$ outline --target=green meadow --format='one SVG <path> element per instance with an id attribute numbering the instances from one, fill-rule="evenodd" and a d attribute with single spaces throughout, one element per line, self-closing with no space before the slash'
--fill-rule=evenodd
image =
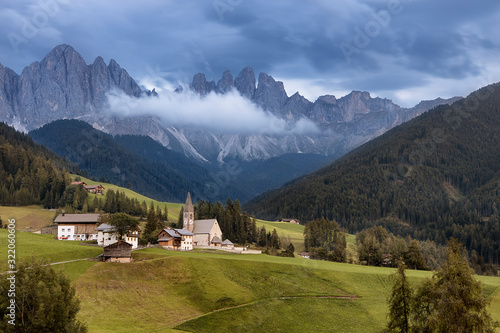
<path id="1" fill-rule="evenodd" d="M 38 259 L 44 259 L 50 263 L 87 258 L 94 258 L 103 252 L 102 248 L 81 245 L 77 242 L 69 241 L 61 241 L 54 239 L 54 235 L 43 235 L 26 232 L 18 232 L 15 233 L 15 252 L 16 260 L 20 260 L 33 258 Z M 7 259 L 8 230 L 4 229 L 0 229 L 0 251 L 5 254 L 0 256 L 0 267 L 3 272 L 7 267 Z"/>
<path id="2" fill-rule="evenodd" d="M 76 177 L 80 177 L 81 181 L 85 182 L 88 185 L 96 185 L 100 184 L 105 188 L 104 195 L 106 192 L 106 190 L 110 189 L 116 191 L 124 192 L 127 197 L 135 199 L 136 198 L 141 204 L 144 200 L 146 202 L 148 209 L 152 201 L 155 206 L 159 206 L 163 211 L 165 204 L 167 204 L 169 220 L 172 221 L 177 221 L 180 211 L 184 204 L 178 203 L 162 202 L 155 200 L 149 198 L 140 194 L 129 189 L 112 184 L 108 183 L 102 183 L 97 181 L 93 181 L 87 178 L 81 176 L 75 175 L 71 175 L 72 181 Z M 89 192 L 89 199 L 93 199 L 94 197 L 103 198 L 103 195 L 91 194 Z"/>
<path id="3" fill-rule="evenodd" d="M 387 310 L 386 300 L 391 290 L 390 276 L 395 270 L 391 269 L 309 260 L 301 258 L 284 258 L 265 255 L 242 255 L 219 252 L 208 253 L 204 251 L 172 252 L 157 248 L 151 248 L 134 252 L 135 261 L 130 264 L 98 263 L 92 266 L 74 282 L 82 302 L 82 309 L 79 316 L 88 323 L 91 332 L 114 332 L 119 328 L 119 332 L 172 332 L 176 330 L 194 332 L 378 332 L 385 326 Z M 490 311 L 495 319 L 500 319 L 500 278 L 477 277 L 482 281 L 484 294 L 492 300 Z M 417 284 L 425 277 L 431 276 L 432 272 L 416 271 L 407 271 L 411 284 Z"/>
<path id="4" fill-rule="evenodd" d="M 305 250 L 303 233 L 304 229 L 303 225 L 296 224 L 284 222 L 273 222 L 261 220 L 256 220 L 257 227 L 260 228 L 263 226 L 265 226 L 267 232 L 271 232 L 275 228 L 279 236 L 289 236 L 291 241 L 295 248 L 295 252 L 298 253 L 302 252 Z"/>
<path id="5" fill-rule="evenodd" d="M 387 307 L 386 301 L 391 289 L 389 277 L 395 270 L 391 269 L 295 258 L 285 258 L 266 255 L 236 254 L 219 251 L 196 250 L 188 252 L 167 251 L 161 248 L 151 248 L 132 252 L 134 260 L 131 264 L 108 263 L 80 260 L 54 265 L 55 269 L 64 271 L 71 280 L 81 301 L 79 319 L 87 323 L 90 332 L 380 332 L 386 323 Z M 77 242 L 55 240 L 52 235 L 42 235 L 18 231 L 16 235 L 16 259 L 43 258 L 52 263 L 95 257 L 102 253 L 102 248 L 81 245 Z M 18 230 L 23 230 L 32 223 L 44 218 L 51 221 L 54 213 L 37 206 L 23 207 L 0 207 L 2 219 L 15 218 L 17 222 L 30 216 Z M 281 236 L 289 235 L 298 252 L 303 250 L 303 225 L 258 220 L 257 224 L 271 231 L 274 227 Z M 482 282 L 484 295 L 491 300 L 489 309 L 495 320 L 500 320 L 500 277 L 476 277 Z M 0 269 L 7 271 L 7 230 L 0 228 L 0 246 L 6 255 L 0 257 Z M 420 283 L 423 278 L 431 276 L 432 272 L 408 270 L 407 274 L 412 285 Z M 348 235 L 348 247 L 354 250 L 355 236 Z M 167 203 L 170 210 L 174 204 Z M 103 186 L 114 189 L 112 185 Z"/>
<path id="6" fill-rule="evenodd" d="M 30 206 L 13 207 L 9 206 L 0 206 L 0 216 L 3 222 L 3 224 L 7 224 L 9 219 L 15 219 L 16 223 L 16 230 L 34 230 L 42 228 L 52 223 L 55 216 L 55 211 L 52 211 L 44 209 L 39 205 L 32 205 Z"/>

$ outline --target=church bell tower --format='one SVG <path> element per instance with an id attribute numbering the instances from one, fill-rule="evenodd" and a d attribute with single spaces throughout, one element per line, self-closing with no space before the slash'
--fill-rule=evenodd
<path id="1" fill-rule="evenodd" d="M 194 227 L 194 208 L 191 199 L 190 193 L 188 191 L 187 199 L 184 207 L 183 218 L 183 228 L 188 230 L 193 233 Z"/>

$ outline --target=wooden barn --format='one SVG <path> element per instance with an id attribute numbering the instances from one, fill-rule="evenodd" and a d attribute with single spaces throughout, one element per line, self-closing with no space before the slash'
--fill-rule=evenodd
<path id="1" fill-rule="evenodd" d="M 132 251 L 132 245 L 124 241 L 120 241 L 104 247 L 104 252 L 102 256 L 104 262 L 111 262 L 130 263 L 132 260 L 131 249 Z"/>
<path id="2" fill-rule="evenodd" d="M 296 224 L 300 224 L 300 221 L 297 219 L 291 218 L 293 219 L 287 218 L 282 218 L 278 221 L 280 222 L 284 222 Z"/>
<path id="3" fill-rule="evenodd" d="M 87 192 L 95 194 L 103 195 L 104 193 L 104 187 L 101 185 L 85 185 L 84 188 Z"/>

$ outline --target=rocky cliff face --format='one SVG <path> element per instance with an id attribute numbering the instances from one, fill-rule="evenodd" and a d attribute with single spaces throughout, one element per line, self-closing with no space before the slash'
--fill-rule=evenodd
<path id="1" fill-rule="evenodd" d="M 339 99 L 331 95 L 322 96 L 312 103 L 298 93 L 288 97 L 282 82 L 265 73 L 260 73 L 257 81 L 252 67 L 245 67 L 234 79 L 230 71 L 225 71 L 219 81 L 208 81 L 203 73 L 195 74 L 189 88 L 202 96 L 212 93 L 224 94 L 234 89 L 267 112 L 272 114 L 292 125 L 304 118 L 310 120 L 324 131 L 314 133 L 256 134 L 216 134 L 197 128 L 178 128 L 164 123 L 152 116 L 123 117 L 106 115 L 103 111 L 107 103 L 106 93 L 113 89 L 118 89 L 130 96 L 141 97 L 154 96 L 156 92 L 144 92 L 130 76 L 112 59 L 107 66 L 101 56 L 88 66 L 82 57 L 69 45 L 60 45 L 53 49 L 42 61 L 32 63 L 19 75 L 0 65 L 0 119 L 22 130 L 31 130 L 58 119 L 81 119 L 110 134 L 137 134 L 149 136 L 169 148 L 201 161 L 222 163 L 229 158 L 246 160 L 265 159 L 289 153 L 309 153 L 338 156 L 439 104 L 448 103 L 454 100 L 440 100 L 423 102 L 411 109 L 401 108 L 388 99 L 372 98 L 368 92 L 355 91 Z"/>
<path id="2" fill-rule="evenodd" d="M 70 119 L 95 114 L 104 107 L 107 100 L 106 93 L 113 88 L 121 90 L 129 95 L 139 97 L 144 93 L 133 79 L 112 59 L 107 67 L 102 58 L 98 57 L 92 65 L 87 65 L 81 55 L 68 45 L 60 45 L 55 48 L 40 62 L 35 62 L 24 69 L 20 76 L 5 68 L 0 68 L 0 77 L 4 77 L 0 84 L 0 89 L 3 93 L 0 100 L 2 120 L 12 123 L 21 129 L 30 130 L 58 119 Z"/>

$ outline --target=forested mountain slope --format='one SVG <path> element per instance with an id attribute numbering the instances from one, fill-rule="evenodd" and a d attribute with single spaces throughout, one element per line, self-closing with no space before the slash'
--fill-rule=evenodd
<path id="1" fill-rule="evenodd" d="M 378 223 L 397 233 L 409 234 L 416 238 L 433 240 L 443 242 L 450 237 L 456 237 L 471 250 L 475 250 L 487 260 L 498 263 L 500 255 L 500 226 L 498 208 L 500 204 L 500 84 L 496 83 L 481 89 L 450 106 L 440 106 L 392 130 L 357 149 L 329 166 L 286 185 L 279 190 L 271 191 L 253 200 L 245 206 L 246 210 L 260 218 L 297 217 L 303 222 L 324 216 L 337 221 L 352 233 Z"/>
<path id="2" fill-rule="evenodd" d="M 90 177 L 103 178 L 112 183 L 118 183 L 150 197 L 165 201 L 182 202 L 186 193 L 191 189 L 195 193 L 204 193 L 204 186 L 201 182 L 206 175 L 198 174 L 197 178 L 189 176 L 202 169 L 186 163 L 184 170 L 187 175 L 177 171 L 165 164 L 145 158 L 129 150 L 115 142 L 113 137 L 95 129 L 85 122 L 76 120 L 59 120 L 30 132 L 30 136 L 37 142 L 44 145 L 56 153 L 69 159 L 77 164 L 81 169 L 86 171 Z M 127 141 L 122 139 L 117 141 L 124 144 L 132 145 Z M 181 159 L 188 160 L 183 156 L 173 152 L 171 155 L 178 155 Z"/>
<path id="3" fill-rule="evenodd" d="M 66 171 L 77 172 L 79 168 L 53 153 L 41 145 L 35 144 L 31 138 L 26 135 L 19 132 L 3 123 L 0 124 L 0 205 L 24 205 L 57 202 L 65 190 L 66 186 L 69 181 L 69 177 Z"/>

